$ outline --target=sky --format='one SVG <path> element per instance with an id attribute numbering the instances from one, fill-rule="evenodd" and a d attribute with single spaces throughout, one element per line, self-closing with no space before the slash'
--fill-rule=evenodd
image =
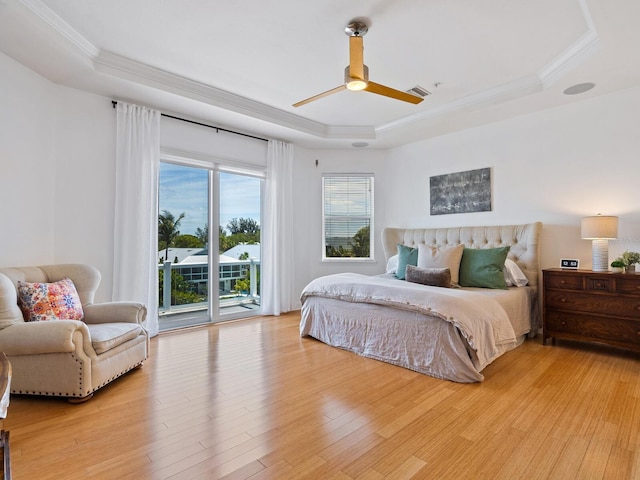
<path id="1" fill-rule="evenodd" d="M 208 170 L 200 168 L 184 166 L 161 162 L 160 167 L 159 196 L 159 211 L 169 210 L 176 218 L 184 211 L 185 215 L 179 227 L 181 234 L 194 234 L 197 228 L 203 229 L 207 223 L 208 213 Z M 220 172 L 220 223 L 224 228 L 232 218 L 252 218 L 260 224 L 260 179 L 231 173 Z"/>

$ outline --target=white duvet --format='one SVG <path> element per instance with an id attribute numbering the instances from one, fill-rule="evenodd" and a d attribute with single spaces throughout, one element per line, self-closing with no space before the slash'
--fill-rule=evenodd
<path id="1" fill-rule="evenodd" d="M 464 290 L 425 286 L 382 276 L 370 276 L 352 273 L 343 273 L 318 278 L 307 285 L 300 296 L 303 304 L 300 336 L 310 335 L 326 343 L 435 376 L 460 381 L 477 381 L 483 378 L 479 372 L 501 354 L 517 346 L 516 334 L 504 308 L 493 297 Z M 352 310 L 358 304 L 369 305 Z M 468 369 L 469 373 L 452 371 Z M 457 332 L 464 338 L 459 340 Z M 442 321 L 448 326 L 443 328 Z"/>

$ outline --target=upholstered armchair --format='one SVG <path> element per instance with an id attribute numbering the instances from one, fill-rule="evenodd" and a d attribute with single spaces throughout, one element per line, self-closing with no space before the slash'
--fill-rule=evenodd
<path id="1" fill-rule="evenodd" d="M 149 337 L 142 324 L 146 317 L 146 305 L 134 302 L 115 302 L 95 304 L 94 299 L 101 277 L 98 270 L 88 265 L 72 264 L 0 269 L 0 351 L 5 353 L 12 365 L 11 393 L 18 394 L 45 395 L 66 397 L 73 403 L 89 399 L 95 391 L 134 368 L 139 367 L 148 356 L 149 348 Z M 18 302 L 18 282 L 56 283 L 65 278 L 71 279 L 79 297 L 84 315 L 83 320 L 25 321 Z"/>

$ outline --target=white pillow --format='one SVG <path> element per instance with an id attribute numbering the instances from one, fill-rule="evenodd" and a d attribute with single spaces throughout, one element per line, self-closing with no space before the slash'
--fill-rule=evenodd
<path id="1" fill-rule="evenodd" d="M 386 267 L 386 273 L 389 274 L 395 274 L 397 270 L 399 257 L 397 253 L 388 259 Z"/>
<path id="2" fill-rule="evenodd" d="M 507 286 L 515 286 L 520 287 L 525 286 L 529 283 L 527 278 L 517 264 L 512 260 L 506 259 L 503 271 L 505 279 Z"/>
<path id="3" fill-rule="evenodd" d="M 465 245 L 434 247 L 423 244 L 418 244 L 418 259 L 417 266 L 421 268 L 449 268 L 451 275 L 451 284 L 455 287 L 459 287 L 459 269 Z"/>

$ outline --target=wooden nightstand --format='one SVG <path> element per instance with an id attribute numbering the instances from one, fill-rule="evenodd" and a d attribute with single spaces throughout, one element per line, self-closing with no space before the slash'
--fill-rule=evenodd
<path id="1" fill-rule="evenodd" d="M 543 269 L 543 345 L 550 338 L 602 343 L 613 346 L 640 352 L 640 274 L 615 274 L 608 272 L 596 272 L 583 270 Z"/>

